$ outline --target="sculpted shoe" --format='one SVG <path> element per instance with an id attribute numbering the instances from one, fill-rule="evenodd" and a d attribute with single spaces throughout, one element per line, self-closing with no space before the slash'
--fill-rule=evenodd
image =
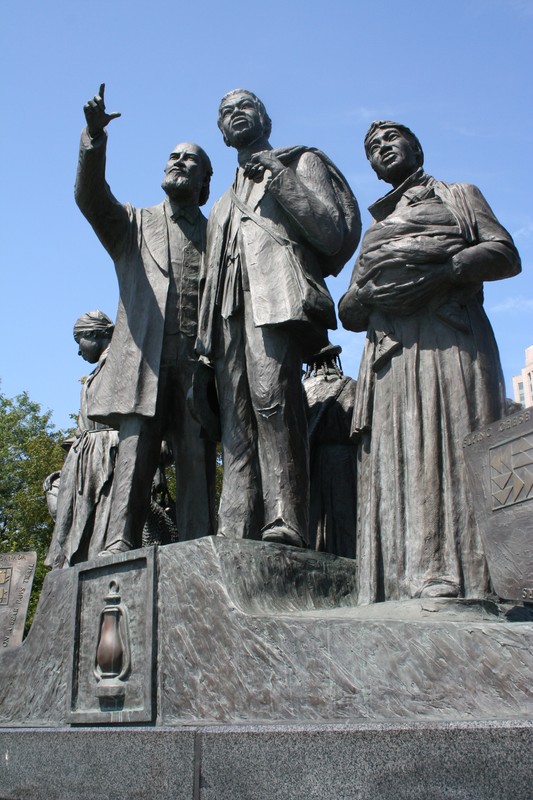
<path id="1" fill-rule="evenodd" d="M 262 533 L 262 541 L 266 542 L 277 543 L 293 546 L 293 547 L 306 548 L 307 546 L 302 537 L 298 533 L 287 527 L 276 526 L 268 529 Z"/>
<path id="2" fill-rule="evenodd" d="M 451 582 L 445 580 L 441 581 L 437 580 L 431 580 L 426 582 L 420 591 L 415 596 L 420 598 L 459 597 L 460 592 L 458 586 Z"/>
<path id="3" fill-rule="evenodd" d="M 126 543 L 122 541 L 119 541 L 112 544 L 107 548 L 103 550 L 98 553 L 98 557 L 101 557 L 110 555 L 114 555 L 130 551 L 132 548 Z"/>

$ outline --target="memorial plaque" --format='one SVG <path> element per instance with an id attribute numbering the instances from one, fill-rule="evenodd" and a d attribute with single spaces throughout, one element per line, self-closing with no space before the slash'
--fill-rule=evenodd
<path id="1" fill-rule="evenodd" d="M 155 627 L 154 614 L 154 548 L 93 561 L 78 567 L 78 589 L 74 604 L 74 639 L 72 657 L 72 671 L 70 680 L 68 717 L 71 723 L 123 723 L 152 721 L 152 677 Z"/>
<path id="2" fill-rule="evenodd" d="M 2 650 L 15 647 L 21 644 L 31 591 L 37 557 L 36 552 L 13 552 L 15 553 L 0 554 L 0 631 Z"/>
<path id="3" fill-rule="evenodd" d="M 465 438 L 463 444 L 477 522 L 482 536 L 492 582 L 498 595 L 505 599 L 533 602 L 533 407 L 503 418 L 484 428 L 473 432 Z"/>

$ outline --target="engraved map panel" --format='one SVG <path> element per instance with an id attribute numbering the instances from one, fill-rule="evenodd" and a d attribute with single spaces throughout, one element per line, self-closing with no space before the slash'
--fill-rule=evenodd
<path id="1" fill-rule="evenodd" d="M 492 510 L 496 510 L 529 500 L 533 499 L 533 434 L 528 434 L 497 446 L 490 449 L 489 454 L 491 486 Z"/>
<path id="2" fill-rule="evenodd" d="M 9 592 L 12 574 L 12 569 L 8 567 L 0 568 L 0 605 L 8 605 L 9 601 Z"/>
<path id="3" fill-rule="evenodd" d="M 5 649 L 18 647 L 22 642 L 24 628 L 37 557 L 36 552 L 12 552 L 10 553 L 0 553 L 0 648 Z"/>

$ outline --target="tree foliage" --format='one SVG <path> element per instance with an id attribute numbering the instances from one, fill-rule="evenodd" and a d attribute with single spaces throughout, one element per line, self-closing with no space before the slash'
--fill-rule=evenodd
<path id="1" fill-rule="evenodd" d="M 31 623 L 46 572 L 43 562 L 49 546 L 53 530 L 53 522 L 49 514 L 42 486 L 44 478 L 52 472 L 61 468 L 65 456 L 60 443 L 65 437 L 65 432 L 55 429 L 50 420 L 51 413 L 42 411 L 39 405 L 31 400 L 26 392 L 10 399 L 0 392 L 0 552 L 27 551 L 36 550 L 38 558 L 27 622 L 27 628 Z"/>

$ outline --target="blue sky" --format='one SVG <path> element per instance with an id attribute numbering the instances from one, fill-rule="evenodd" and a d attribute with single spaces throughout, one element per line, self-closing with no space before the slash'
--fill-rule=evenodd
<path id="1" fill-rule="evenodd" d="M 524 349 L 533 342 L 533 212 L 531 179 L 533 172 L 533 0 L 451 0 L 432 2 L 381 0 L 274 0 L 262 4 L 229 0 L 224 3 L 204 2 L 113 0 L 79 3 L 74 0 L 29 0 L 4 4 L 0 13 L 0 49 L 3 109 L 1 174 L 3 235 L 0 271 L 1 390 L 10 397 L 24 390 L 45 408 L 51 409 L 56 426 L 65 427 L 78 406 L 81 375 L 88 373 L 72 337 L 72 324 L 80 314 L 97 306 L 114 317 L 119 297 L 112 263 L 72 200 L 83 105 L 105 81 L 107 108 L 123 112 L 109 127 L 108 180 L 116 197 L 142 207 L 160 202 L 162 171 L 169 152 L 178 141 L 195 140 L 210 153 L 215 172 L 207 211 L 234 178 L 235 153 L 225 147 L 215 122 L 219 100 L 227 90 L 248 87 L 262 98 L 273 120 L 272 145 L 305 144 L 323 149 L 346 175 L 362 207 L 364 229 L 370 224 L 366 207 L 389 188 L 379 182 L 366 161 L 362 143 L 369 124 L 375 118 L 397 119 L 415 130 L 423 145 L 427 171 L 443 180 L 477 183 L 502 223 L 512 234 L 523 258 L 523 274 L 513 279 L 485 285 L 485 302 L 500 348 L 508 395 L 512 390 L 511 378 L 523 365 Z M 342 345 L 344 370 L 356 378 L 364 336 L 339 330 L 331 338 Z M 353 261 L 329 285 L 336 301 L 347 288 Z"/>

